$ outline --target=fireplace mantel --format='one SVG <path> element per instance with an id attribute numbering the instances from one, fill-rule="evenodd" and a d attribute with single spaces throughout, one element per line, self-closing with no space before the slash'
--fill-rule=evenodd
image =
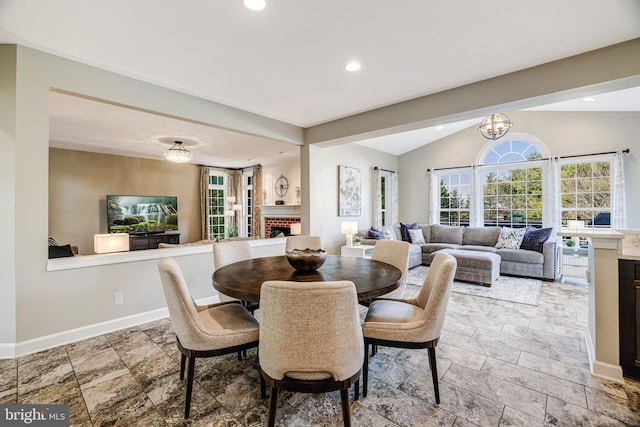
<path id="1" fill-rule="evenodd" d="M 291 218 L 300 218 L 301 206 L 299 205 L 259 205 L 262 217 L 270 218 L 274 217 Z"/>

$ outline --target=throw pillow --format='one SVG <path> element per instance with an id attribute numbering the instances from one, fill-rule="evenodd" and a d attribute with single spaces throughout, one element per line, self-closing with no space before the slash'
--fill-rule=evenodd
<path id="1" fill-rule="evenodd" d="M 403 223 L 400 223 L 401 236 L 401 240 L 405 241 L 409 243 L 412 243 L 411 239 L 409 235 L 408 230 L 411 229 L 415 230 L 418 229 L 417 223 L 414 223 L 410 225 L 407 225 Z"/>
<path id="2" fill-rule="evenodd" d="M 496 243 L 495 247 L 499 249 L 519 249 L 525 234 L 526 228 L 513 229 L 507 227 L 503 227 L 500 232 L 497 243 Z"/>
<path id="3" fill-rule="evenodd" d="M 420 229 L 414 230 L 416 229 L 408 229 L 408 232 L 412 243 L 417 244 L 424 244 L 425 242 L 424 236 L 422 230 Z"/>
<path id="4" fill-rule="evenodd" d="M 371 227 L 371 228 L 368 232 L 368 237 L 366 238 L 380 240 L 385 239 L 385 238 L 382 232 L 381 232 L 377 229 L 373 227 Z"/>
<path id="5" fill-rule="evenodd" d="M 382 231 L 383 234 L 385 239 L 388 240 L 396 240 L 395 234 L 392 228 L 393 227 L 385 226 Z"/>
<path id="6" fill-rule="evenodd" d="M 552 228 L 545 228 L 537 229 L 539 228 L 528 227 L 521 244 L 520 249 L 532 250 L 538 252 L 543 253 L 543 245 L 549 238 L 551 236 Z"/>
<path id="7" fill-rule="evenodd" d="M 49 254 L 48 258 L 73 257 L 74 255 L 70 245 L 68 243 L 67 245 L 55 246 L 49 246 L 48 248 Z"/>
<path id="8" fill-rule="evenodd" d="M 50 237 L 48 239 L 48 246 L 59 246 L 59 244 L 54 238 Z"/>

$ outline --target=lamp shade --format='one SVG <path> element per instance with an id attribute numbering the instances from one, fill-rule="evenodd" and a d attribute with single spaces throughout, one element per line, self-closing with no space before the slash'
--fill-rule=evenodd
<path id="1" fill-rule="evenodd" d="M 98 254 L 129 251 L 129 234 L 125 233 L 115 233 L 111 234 L 98 234 L 94 235 L 94 252 Z"/>
<path id="2" fill-rule="evenodd" d="M 585 228 L 585 224 L 584 221 L 580 220 L 568 220 L 567 223 L 568 228 L 572 228 L 576 229 L 581 228 Z"/>
<path id="3" fill-rule="evenodd" d="M 349 235 L 356 234 L 358 231 L 358 223 L 354 221 L 346 221 L 341 223 L 341 234 Z"/>
<path id="4" fill-rule="evenodd" d="M 290 234 L 293 235 L 301 235 L 302 231 L 301 230 L 301 223 L 294 223 L 290 224 Z"/>

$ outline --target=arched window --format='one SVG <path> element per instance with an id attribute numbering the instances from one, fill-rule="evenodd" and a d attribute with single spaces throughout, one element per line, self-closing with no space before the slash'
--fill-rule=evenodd
<path id="1" fill-rule="evenodd" d="M 503 138 L 488 145 L 479 155 L 478 179 L 482 186 L 482 223 L 486 226 L 524 227 L 529 225 L 541 228 L 542 223 L 544 196 L 543 198 L 544 165 L 542 161 L 543 151 L 547 151 L 543 144 L 529 135 L 513 134 L 508 138 Z"/>

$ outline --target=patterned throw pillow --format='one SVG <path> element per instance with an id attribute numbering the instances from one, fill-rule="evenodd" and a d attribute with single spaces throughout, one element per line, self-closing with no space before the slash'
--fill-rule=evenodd
<path id="1" fill-rule="evenodd" d="M 425 243 L 425 241 L 423 233 L 421 229 L 408 229 L 408 232 L 412 243 L 417 244 L 421 244 Z"/>
<path id="2" fill-rule="evenodd" d="M 521 244 L 520 249 L 533 250 L 542 253 L 543 251 L 543 245 L 549 238 L 551 236 L 552 228 L 542 228 L 540 229 L 532 227 L 528 227 Z"/>
<path id="3" fill-rule="evenodd" d="M 48 239 L 48 246 L 60 246 L 59 244 L 54 238 L 50 237 Z"/>
<path id="4" fill-rule="evenodd" d="M 524 237 L 525 231 L 526 233 L 526 228 L 513 229 L 507 227 L 503 227 L 500 232 L 497 243 L 496 243 L 495 247 L 499 249 L 519 249 Z"/>
<path id="5" fill-rule="evenodd" d="M 382 232 L 386 240 L 396 240 L 395 234 L 390 226 L 385 226 L 384 228 L 383 226 Z"/>

